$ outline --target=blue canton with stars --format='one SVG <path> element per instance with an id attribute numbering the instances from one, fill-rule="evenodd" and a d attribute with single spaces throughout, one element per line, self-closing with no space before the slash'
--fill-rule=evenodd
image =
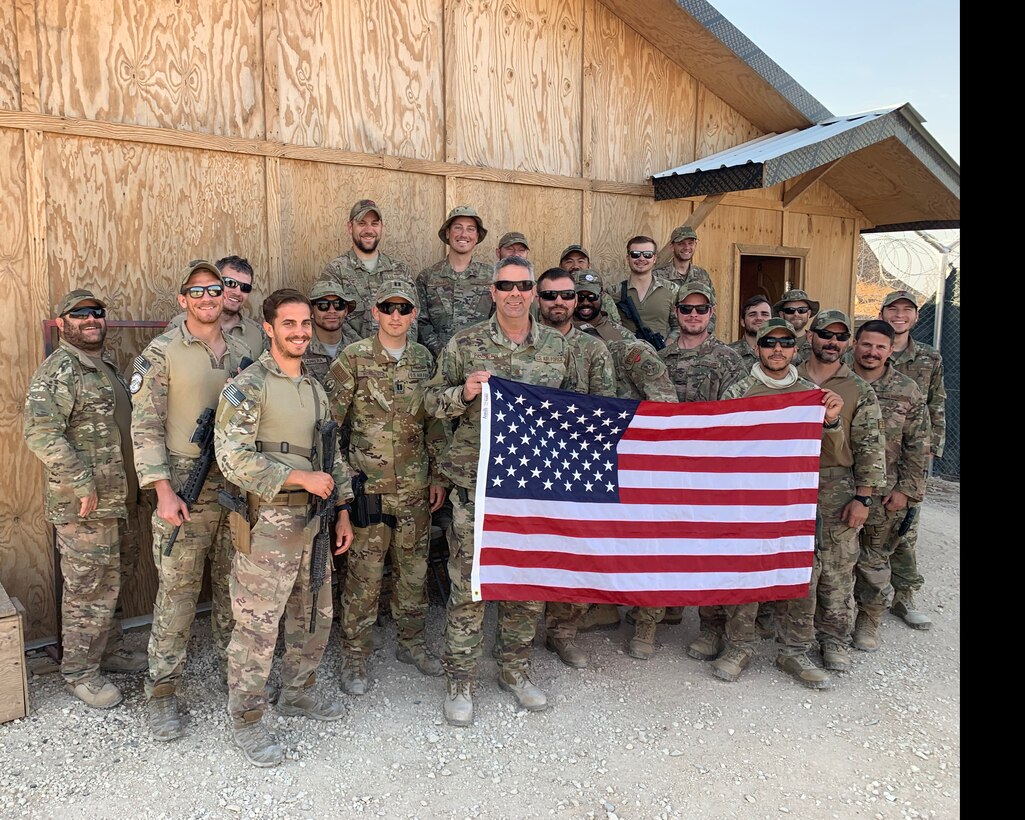
<path id="1" fill-rule="evenodd" d="M 493 376 L 489 379 L 492 401 L 490 456 L 487 475 L 486 494 L 491 497 L 561 501 L 615 503 L 619 501 L 619 490 L 616 448 L 639 404 L 636 400 L 605 398 L 508 381 Z"/>

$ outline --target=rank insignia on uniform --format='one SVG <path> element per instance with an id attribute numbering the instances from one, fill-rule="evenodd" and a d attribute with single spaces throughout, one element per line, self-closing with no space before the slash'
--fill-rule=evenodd
<path id="1" fill-rule="evenodd" d="M 133 361 L 133 368 L 138 374 L 145 375 L 151 367 L 151 363 L 146 358 L 139 354 Z"/>
<path id="2" fill-rule="evenodd" d="M 140 390 L 143 382 L 143 375 L 139 372 L 134 372 L 130 380 L 129 387 L 130 393 L 134 395 Z"/>
<path id="3" fill-rule="evenodd" d="M 228 402 L 238 408 L 245 399 L 244 394 L 233 384 L 229 384 L 222 390 L 222 397 Z"/>

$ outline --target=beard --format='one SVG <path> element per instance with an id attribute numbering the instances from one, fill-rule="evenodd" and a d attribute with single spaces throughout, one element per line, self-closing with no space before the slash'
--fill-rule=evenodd
<path id="1" fill-rule="evenodd" d="M 97 321 L 87 324 L 83 323 L 77 326 L 65 318 L 61 336 L 71 345 L 88 353 L 98 352 L 102 350 L 107 333 L 107 327 L 105 322 Z M 86 340 L 84 332 L 99 327 L 100 333 L 97 341 Z"/>

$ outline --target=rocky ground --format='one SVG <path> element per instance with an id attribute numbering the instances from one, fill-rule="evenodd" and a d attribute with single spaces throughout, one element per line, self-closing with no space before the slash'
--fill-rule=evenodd
<path id="1" fill-rule="evenodd" d="M 169 744 L 153 742 L 144 730 L 144 707 L 139 677 L 115 676 L 127 695 L 122 706 L 106 712 L 91 710 L 65 692 L 58 674 L 41 674 L 30 679 L 31 716 L 0 727 L 0 817 L 297 818 L 363 816 L 441 818 L 501 817 L 630 818 L 949 818 L 960 816 L 960 555 L 959 484 L 934 481 L 922 513 L 921 565 L 928 581 L 920 600 L 936 621 L 931 632 L 915 632 L 888 616 L 879 653 L 855 655 L 855 666 L 828 691 L 804 690 L 773 667 L 771 642 L 765 641 L 745 675 L 735 684 L 715 680 L 706 665 L 685 657 L 684 648 L 697 629 L 693 610 L 679 627 L 659 627 L 660 651 L 650 662 L 633 660 L 622 652 L 629 628 L 582 636 L 581 643 L 593 660 L 588 670 L 570 670 L 538 644 L 533 664 L 533 679 L 549 694 L 550 710 L 534 714 L 517 711 L 511 696 L 496 687 L 496 664 L 485 654 L 475 698 L 476 720 L 472 728 L 449 728 L 440 716 L 445 681 L 425 678 L 394 659 L 394 625 L 380 626 L 369 695 L 350 699 L 347 718 L 328 725 L 270 715 L 270 724 L 289 749 L 286 764 L 271 770 L 252 769 L 230 743 L 223 694 L 215 688 L 207 617 L 196 620 L 183 700 L 189 719 L 186 738 Z M 334 635 L 319 686 L 335 688 L 339 655 Z M 444 612 L 433 606 L 429 625 L 430 645 L 439 648 Z M 145 648 L 147 631 L 130 634 L 130 647 Z"/>

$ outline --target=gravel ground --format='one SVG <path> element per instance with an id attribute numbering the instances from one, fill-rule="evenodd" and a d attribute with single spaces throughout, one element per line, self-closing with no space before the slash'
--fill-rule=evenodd
<path id="1" fill-rule="evenodd" d="M 738 683 L 723 683 L 683 651 L 697 629 L 696 612 L 688 609 L 683 625 L 659 628 L 660 652 L 648 663 L 631 659 L 622 650 L 629 628 L 580 636 L 593 664 L 587 670 L 570 670 L 538 644 L 533 659 L 533 679 L 548 693 L 551 708 L 542 714 L 517 711 L 511 696 L 498 689 L 488 641 L 475 696 L 476 724 L 463 729 L 446 726 L 441 715 L 445 679 L 427 679 L 394 659 L 395 633 L 390 620 L 379 627 L 369 695 L 348 699 L 349 714 L 329 725 L 268 714 L 269 725 L 287 747 L 287 761 L 275 770 L 250 768 L 230 742 L 223 694 L 215 690 L 207 617 L 196 620 L 182 700 L 188 713 L 187 736 L 170 744 L 152 742 L 144 728 L 144 703 L 138 676 L 113 676 L 126 693 L 124 705 L 109 711 L 93 711 L 66 693 L 56 673 L 30 679 L 31 716 L 0 727 L 0 817 L 291 818 L 370 816 L 388 817 L 741 818 L 943 818 L 960 816 L 960 624 L 959 485 L 935 480 L 922 513 L 922 567 L 929 583 L 920 598 L 936 622 L 930 632 L 915 632 L 888 615 L 879 653 L 855 655 L 855 666 L 828 691 L 804 690 L 773 667 L 771 642 L 766 641 Z M 337 622 L 319 686 L 335 690 L 339 660 Z M 428 642 L 439 649 L 444 612 L 432 606 Z M 148 632 L 140 629 L 127 637 L 131 648 L 145 648 Z M 494 612 L 488 611 L 488 636 L 493 634 Z"/>

